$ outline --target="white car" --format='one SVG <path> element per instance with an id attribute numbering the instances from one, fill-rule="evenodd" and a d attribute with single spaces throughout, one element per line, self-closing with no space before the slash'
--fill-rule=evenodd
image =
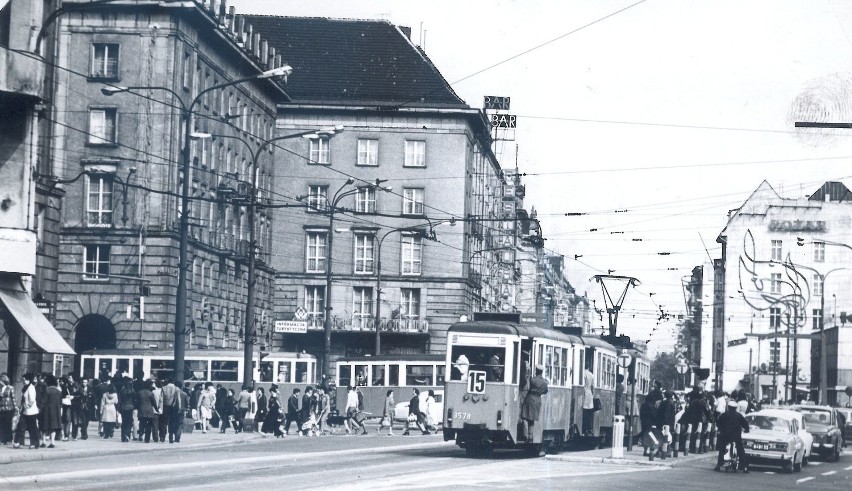
<path id="1" fill-rule="evenodd" d="M 436 426 L 442 424 L 444 408 L 444 390 L 434 390 L 434 394 L 435 403 L 431 408 L 429 416 L 431 420 Z M 410 400 L 406 400 L 396 404 L 394 411 L 394 421 L 406 421 L 408 417 Z M 426 406 L 426 400 L 428 396 L 428 390 L 424 390 L 420 392 L 420 407 L 421 411 L 425 412 Z"/>
<path id="2" fill-rule="evenodd" d="M 791 410 L 767 409 L 747 414 L 745 418 L 749 425 L 749 432 L 742 435 L 743 445 L 748 458 L 749 465 L 778 465 L 786 472 L 799 472 L 804 462 L 806 447 L 800 435 L 799 422 L 801 418 L 796 418 L 796 414 L 801 414 Z"/>

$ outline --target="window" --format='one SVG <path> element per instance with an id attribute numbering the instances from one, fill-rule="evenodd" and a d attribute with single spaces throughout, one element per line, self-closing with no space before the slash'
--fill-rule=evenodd
<path id="1" fill-rule="evenodd" d="M 769 310 L 769 314 L 770 328 L 775 329 L 780 328 L 781 322 L 781 311 L 780 307 L 771 307 Z"/>
<path id="2" fill-rule="evenodd" d="M 374 187 L 359 187 L 355 196 L 355 211 L 362 213 L 376 213 L 376 191 Z"/>
<path id="3" fill-rule="evenodd" d="M 409 140 L 405 140 L 405 156 L 404 167 L 425 167 L 425 141 Z"/>
<path id="4" fill-rule="evenodd" d="M 410 215 L 422 215 L 424 212 L 424 190 L 421 188 L 405 188 L 403 191 L 403 214 Z"/>
<path id="5" fill-rule="evenodd" d="M 819 297 L 823 295 L 823 281 L 822 277 L 818 274 L 813 274 L 813 292 L 815 296 Z"/>
<path id="6" fill-rule="evenodd" d="M 433 385 L 434 371 L 434 365 L 406 365 L 406 386 L 429 386 Z"/>
<path id="7" fill-rule="evenodd" d="M 421 274 L 422 258 L 422 237 L 413 235 L 402 235 L 402 241 L 401 272 L 405 275 L 417 275 Z"/>
<path id="8" fill-rule="evenodd" d="M 306 264 L 306 272 L 313 273 L 320 273 L 325 272 L 326 264 L 326 250 L 327 232 L 307 232 L 307 239 Z"/>
<path id="9" fill-rule="evenodd" d="M 780 362 L 781 342 L 776 340 L 770 340 L 770 362 L 772 366 L 773 370 L 775 370 Z"/>
<path id="10" fill-rule="evenodd" d="M 822 316 L 822 310 L 820 309 L 812 309 L 812 329 L 815 330 L 819 330 L 820 328 L 820 323 Z"/>
<path id="11" fill-rule="evenodd" d="M 358 139 L 357 146 L 357 165 L 366 166 L 378 166 L 378 140 L 372 139 Z"/>
<path id="12" fill-rule="evenodd" d="M 814 251 L 813 249 L 814 257 L 814 262 L 825 262 L 825 242 L 813 242 Z"/>
<path id="13" fill-rule="evenodd" d="M 88 144 L 116 144 L 116 123 L 117 111 L 113 108 L 103 108 L 101 109 L 92 109 L 89 113 L 89 125 Z"/>
<path id="14" fill-rule="evenodd" d="M 238 361 L 233 361 L 211 360 L 211 381 L 218 381 L 235 382 L 239 380 L 238 365 Z"/>
<path id="15" fill-rule="evenodd" d="M 310 140 L 309 156 L 311 164 L 329 164 L 329 139 L 325 138 L 315 138 Z"/>
<path id="16" fill-rule="evenodd" d="M 403 320 L 415 320 L 419 319 L 420 307 L 420 289 L 415 289 L 403 288 L 401 291 L 401 296 L 400 315 Z"/>
<path id="17" fill-rule="evenodd" d="M 91 227 L 99 227 L 110 226 L 112 222 L 113 205 L 112 204 L 113 182 L 112 176 L 108 174 L 89 174 L 87 177 L 87 203 L 86 207 L 87 217 L 87 225 Z"/>
<path id="18" fill-rule="evenodd" d="M 314 318 L 322 318 L 324 315 L 324 287 L 320 286 L 305 286 L 305 309 L 308 313 L 309 317 Z"/>
<path id="19" fill-rule="evenodd" d="M 771 240 L 771 259 L 778 261 L 782 260 L 782 240 Z"/>
<path id="20" fill-rule="evenodd" d="M 781 293 L 781 273 L 773 273 L 769 276 L 771 276 L 771 293 Z"/>
<path id="21" fill-rule="evenodd" d="M 183 53 L 182 80 L 182 85 L 185 90 L 191 90 L 192 86 L 192 53 L 187 51 Z"/>
<path id="22" fill-rule="evenodd" d="M 328 186 L 322 185 L 311 185 L 308 190 L 307 203 L 307 211 L 324 211 L 327 209 L 328 201 L 327 195 L 328 191 Z"/>
<path id="23" fill-rule="evenodd" d="M 96 43 L 92 43 L 92 60 L 90 73 L 92 77 L 104 79 L 118 79 L 118 64 L 119 44 Z"/>
<path id="24" fill-rule="evenodd" d="M 110 272 L 110 245 L 86 245 L 84 248 L 84 274 L 82 278 L 92 280 L 107 280 Z"/>
<path id="25" fill-rule="evenodd" d="M 355 250 L 354 269 L 355 273 L 373 273 L 374 249 L 374 234 L 359 233 L 355 235 Z"/>
<path id="26" fill-rule="evenodd" d="M 372 288 L 364 287 L 355 287 L 353 290 L 353 327 L 360 329 L 369 329 L 369 322 L 372 317 Z"/>

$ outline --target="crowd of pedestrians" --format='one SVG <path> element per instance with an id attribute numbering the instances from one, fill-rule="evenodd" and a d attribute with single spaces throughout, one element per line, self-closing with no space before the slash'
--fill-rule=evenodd
<path id="1" fill-rule="evenodd" d="M 98 436 L 105 439 L 115 438 L 115 430 L 119 427 L 121 441 L 165 442 L 176 443 L 180 442 L 184 420 L 190 408 L 189 393 L 184 389 L 179 389 L 168 379 L 132 379 L 118 373 L 114 376 L 103 374 L 100 379 L 87 380 L 68 375 L 58 377 L 50 373 L 40 374 L 27 373 L 23 375 L 21 392 L 19 397 L 7 374 L 3 373 L 0 377 L 0 444 L 17 448 L 54 448 L 58 442 L 89 439 L 88 428 L 91 421 L 98 422 Z"/>

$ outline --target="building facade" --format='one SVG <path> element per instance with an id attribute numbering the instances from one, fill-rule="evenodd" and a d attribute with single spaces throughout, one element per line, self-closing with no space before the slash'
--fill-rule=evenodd
<path id="1" fill-rule="evenodd" d="M 50 233 L 50 219 L 55 223 L 59 203 L 46 192 L 36 177 L 39 160 L 39 112 L 44 101 L 44 64 L 42 59 L 32 51 L 32 33 L 40 24 L 44 14 L 41 2 L 7 2 L 0 11 L 0 105 L 2 113 L 0 120 L 0 369 L 8 373 L 15 384 L 24 372 L 49 370 L 55 356 L 72 355 L 73 351 L 53 327 L 45 315 L 50 310 L 46 298 L 52 290 L 49 282 L 55 281 L 56 267 L 44 258 L 44 252 L 55 252 L 56 235 Z"/>
<path id="2" fill-rule="evenodd" d="M 275 193 L 292 206 L 278 211 L 272 254 L 276 274 L 275 319 L 289 320 L 300 314 L 308 320 L 305 331 L 282 333 L 274 346 L 324 356 L 324 316 L 330 308 L 331 342 L 329 369 L 337 357 L 374 354 L 376 329 L 380 329 L 381 354 L 444 353 L 447 326 L 474 311 L 499 305 L 495 293 L 483 286 L 493 264 L 515 264 L 499 254 L 514 244 L 503 239 L 511 233 L 503 221 L 502 194 L 516 189 L 508 183 L 491 149 L 490 126 L 483 113 L 458 98 L 422 50 L 409 40 L 409 30 L 381 21 L 251 16 L 248 20 L 276 47 L 285 51 L 294 70 L 289 86 L 293 102 L 279 106 L 278 135 L 296 134 L 339 125 L 345 130 L 328 138 L 282 140 L 282 157 L 277 160 Z M 515 223 L 514 209 L 505 222 Z"/>
<path id="3" fill-rule="evenodd" d="M 715 267 L 717 282 L 715 286 L 713 329 L 714 350 L 712 362 L 718 385 L 730 391 L 738 385 L 748 388 L 762 399 L 816 398 L 821 359 L 818 340 L 820 326 L 831 327 L 838 322 L 839 313 L 852 305 L 852 271 L 847 269 L 852 257 L 852 193 L 840 182 L 827 182 L 809 197 L 796 199 L 783 198 L 764 181 L 739 208 L 731 212 L 726 226 L 717 239 L 723 248 L 721 261 Z M 834 350 L 840 360 L 852 355 Z M 837 392 L 829 390 L 828 400 L 833 400 Z M 845 361 L 831 361 L 836 365 L 849 364 Z"/>
<path id="4" fill-rule="evenodd" d="M 275 105 L 288 99 L 282 80 L 257 77 L 283 64 L 281 57 L 222 1 L 166 3 L 100 4 L 94 13 L 81 2 L 65 1 L 66 12 L 49 27 L 54 44 L 52 64 L 63 69 L 54 72 L 50 116 L 52 127 L 49 173 L 64 195 L 58 256 L 57 328 L 79 353 L 99 349 L 149 349 L 172 353 L 174 342 L 181 211 L 189 214 L 189 244 L 186 273 L 188 293 L 186 314 L 187 348 L 237 348 L 242 346 L 247 292 L 247 265 L 249 229 L 254 225 L 259 257 L 256 280 L 256 330 L 262 341 L 271 318 L 273 274 L 265 254 L 271 242 L 272 210 L 258 207 L 254 224 L 248 223 L 247 212 L 254 172 L 261 203 L 271 194 L 274 146 L 257 153 L 261 143 L 275 135 Z M 188 210 L 181 210 L 182 179 L 189 179 L 190 196 Z M 191 134 L 188 156 L 183 154 L 184 132 Z M 189 159 L 187 176 L 183 174 L 184 159 Z"/>

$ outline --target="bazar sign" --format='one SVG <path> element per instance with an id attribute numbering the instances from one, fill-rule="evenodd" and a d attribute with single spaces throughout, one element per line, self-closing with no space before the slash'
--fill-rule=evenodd
<path id="1" fill-rule="evenodd" d="M 771 220 L 769 224 L 769 231 L 782 231 L 797 232 L 801 231 L 820 232 L 824 232 L 827 230 L 825 221 L 785 220 Z"/>

